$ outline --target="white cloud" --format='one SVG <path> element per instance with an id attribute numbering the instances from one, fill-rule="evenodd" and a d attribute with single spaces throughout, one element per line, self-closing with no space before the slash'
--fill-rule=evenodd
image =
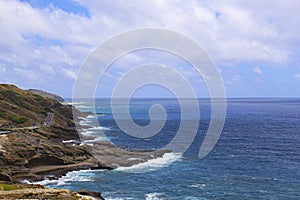
<path id="1" fill-rule="evenodd" d="M 138 27 L 153 26 L 164 27 L 182 32 L 191 36 L 195 39 L 207 49 L 214 59 L 240 61 L 240 60 L 253 61 L 286 62 L 293 51 L 285 43 L 299 38 L 294 30 L 300 26 L 299 21 L 295 15 L 292 20 L 283 15 L 283 11 L 288 11 L 294 7 L 297 2 L 284 3 L 272 3 L 272 10 L 275 12 L 266 12 L 265 7 L 261 6 L 262 3 L 240 3 L 237 1 L 226 2 L 218 1 L 208 1 L 200 2 L 193 0 L 188 3 L 181 1 L 157 1 L 142 3 L 133 0 L 129 1 L 115 1 L 113 5 L 110 1 L 88 1 L 77 1 L 87 7 L 91 13 L 91 18 L 66 12 L 56 8 L 39 9 L 33 8 L 27 3 L 23 3 L 15 1 L 2 1 L 0 14 L 2 31 L 0 39 L 0 44 L 13 49 L 15 48 L 22 49 L 27 42 L 24 36 L 38 35 L 43 39 L 53 39 L 68 43 L 72 46 L 92 46 L 96 45 L 107 38 L 125 30 Z M 77 59 L 74 55 L 66 52 L 71 57 L 68 59 Z M 287 30 L 290 34 L 285 33 L 281 30 Z M 215 17 L 218 12 L 220 17 Z M 290 20 L 289 24 L 283 23 Z"/>
<path id="2" fill-rule="evenodd" d="M 296 73 L 295 75 L 294 73 L 294 78 L 299 79 L 300 79 L 300 73 Z"/>
<path id="3" fill-rule="evenodd" d="M 42 77 L 37 74 L 34 70 L 24 68 L 14 67 L 13 68 L 14 73 L 15 71 L 15 75 L 23 77 L 23 81 L 25 79 L 30 80 L 30 82 L 39 82 L 43 80 Z"/>
<path id="4" fill-rule="evenodd" d="M 92 48 L 109 38 L 124 31 L 136 28 L 149 27 L 160 27 L 178 31 L 191 37 L 206 49 L 217 65 L 225 65 L 234 66 L 242 62 L 264 63 L 266 67 L 271 66 L 288 66 L 296 60 L 299 53 L 300 33 L 300 12 L 298 12 L 299 3 L 297 0 L 281 1 L 267 0 L 263 1 L 207 0 L 202 1 L 192 0 L 188 1 L 166 0 L 143 1 L 131 0 L 126 1 L 116 0 L 112 2 L 107 0 L 100 1 L 96 0 L 74 0 L 88 9 L 91 17 L 67 12 L 55 7 L 41 8 L 34 8 L 28 3 L 11 0 L 0 0 L 0 63 L 7 69 L 13 66 L 18 66 L 26 71 L 32 71 L 42 78 L 42 73 L 47 73 L 50 79 L 57 79 L 56 73 L 62 73 L 73 80 L 79 67 Z M 259 68 L 252 71 L 257 74 L 262 74 Z M 130 57 L 134 61 L 139 62 L 138 58 Z M 240 77 L 235 77 L 231 82 L 237 81 Z"/>
<path id="5" fill-rule="evenodd" d="M 258 67 L 254 67 L 253 70 L 252 70 L 254 74 L 259 75 L 263 75 L 263 71 Z"/>
<path id="6" fill-rule="evenodd" d="M 77 73 L 69 69 L 63 68 L 61 69 L 63 70 L 61 70 L 65 76 L 72 79 L 76 79 L 77 75 L 75 74 Z"/>
<path id="7" fill-rule="evenodd" d="M 55 72 L 52 66 L 42 65 L 44 66 L 40 66 L 40 70 L 50 75 L 55 75 Z"/>

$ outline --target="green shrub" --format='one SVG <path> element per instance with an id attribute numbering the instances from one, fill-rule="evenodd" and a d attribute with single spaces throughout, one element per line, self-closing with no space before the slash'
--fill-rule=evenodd
<path id="1" fill-rule="evenodd" d="M 19 188 L 13 185 L 5 184 L 0 184 L 0 190 L 15 190 Z"/>
<path id="2" fill-rule="evenodd" d="M 16 94 L 15 92 L 11 90 L 8 90 L 4 92 L 4 95 L 9 98 L 11 99 L 15 98 Z"/>
<path id="3" fill-rule="evenodd" d="M 22 124 L 28 121 L 28 118 L 23 117 L 19 116 L 13 116 L 9 118 L 11 119 L 13 123 L 20 124 Z"/>
<path id="4" fill-rule="evenodd" d="M 0 109 L 0 117 L 4 117 L 5 115 L 5 111 Z"/>

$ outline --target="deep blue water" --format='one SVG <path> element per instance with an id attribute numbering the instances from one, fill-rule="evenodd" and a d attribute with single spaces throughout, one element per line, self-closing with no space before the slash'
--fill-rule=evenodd
<path id="1" fill-rule="evenodd" d="M 62 187 L 75 190 L 82 189 L 93 190 L 102 192 L 103 196 L 108 199 L 223 199 L 300 199 L 300 99 L 228 99 L 227 104 L 227 112 L 225 126 L 218 142 L 210 154 L 203 159 L 197 157 L 198 151 L 208 127 L 210 119 L 210 102 L 206 100 L 199 100 L 201 116 L 200 125 L 197 136 L 188 151 L 178 160 L 161 169 L 145 173 L 129 173 L 120 170 L 104 171 L 86 171 L 69 174 L 59 182 L 51 182 L 50 187 Z M 99 115 L 98 119 L 101 126 L 109 128 L 106 133 L 112 142 L 122 148 L 160 148 L 166 145 L 175 135 L 180 123 L 180 109 L 177 100 L 166 99 L 152 100 L 142 100 L 132 100 L 130 106 L 131 116 L 136 123 L 142 126 L 146 125 L 150 122 L 148 110 L 151 105 L 159 103 L 165 107 L 168 115 L 166 124 L 159 134 L 147 139 L 138 139 L 127 135 L 118 128 L 111 114 L 109 100 L 96 100 L 96 111 Z M 88 103 L 76 105 L 80 110 L 90 110 Z M 146 167 L 151 168 L 151 163 Z"/>

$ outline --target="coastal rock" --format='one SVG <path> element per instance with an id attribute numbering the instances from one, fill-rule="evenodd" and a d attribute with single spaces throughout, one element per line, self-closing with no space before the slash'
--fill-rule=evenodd
<path id="1" fill-rule="evenodd" d="M 0 180 L 7 182 L 11 182 L 11 177 L 8 175 L 4 173 L 0 173 Z"/>
<path id="2" fill-rule="evenodd" d="M 17 188 L 21 186 L 17 186 L 5 184 L 5 188 L 8 188 L 8 190 L 1 190 L 0 188 L 0 199 L 50 199 L 71 200 L 89 200 L 93 199 L 87 196 L 83 196 L 75 192 L 65 189 L 61 189 L 39 188 L 35 187 L 31 188 L 30 187 L 24 188 Z"/>
<path id="3" fill-rule="evenodd" d="M 100 192 L 90 191 L 86 191 L 88 190 L 80 189 L 82 190 L 78 190 L 77 193 L 81 195 L 87 196 L 91 196 L 96 198 L 100 200 L 106 200 L 102 197 Z"/>
<path id="4" fill-rule="evenodd" d="M 0 84 L 0 127 L 5 128 L 0 133 L 0 167 L 1 171 L 0 180 L 7 181 L 18 181 L 26 179 L 34 181 L 43 179 L 46 176 L 53 174 L 57 177 L 63 175 L 69 171 L 80 169 L 95 168 L 102 168 L 99 164 L 87 150 L 84 146 L 74 145 L 62 142 L 65 140 L 80 140 L 74 123 L 72 111 L 72 106 L 63 105 L 57 101 L 26 91 L 20 89 L 15 86 L 6 84 Z M 49 120 L 49 112 L 53 116 Z M 48 123 L 44 123 L 48 119 Z"/>
<path id="5" fill-rule="evenodd" d="M 42 90 L 34 89 L 30 89 L 26 91 L 45 97 L 49 98 L 54 99 L 60 102 L 64 102 L 65 100 L 61 97 L 55 94 L 49 93 Z"/>
<path id="6" fill-rule="evenodd" d="M 94 143 L 92 147 L 90 146 L 87 147 L 89 150 L 93 155 L 98 160 L 105 164 L 105 166 L 112 168 L 124 167 L 128 167 L 134 165 L 145 162 L 149 160 L 161 157 L 166 153 L 168 153 L 172 152 L 171 150 L 167 149 L 163 149 L 154 151 L 144 150 L 128 150 L 122 149 L 109 142 L 96 142 L 98 143 Z"/>
<path id="7" fill-rule="evenodd" d="M 146 151 L 140 150 L 127 150 L 121 149 L 108 142 L 99 142 L 87 145 L 80 144 L 80 138 L 76 129 L 75 124 L 79 123 L 79 118 L 73 119 L 73 111 L 80 113 L 81 112 L 68 105 L 64 105 L 57 101 L 26 91 L 20 89 L 12 85 L 0 85 L 0 172 L 0 181 L 15 182 L 20 182 L 26 180 L 29 182 L 39 181 L 48 178 L 55 179 L 64 175 L 68 172 L 76 170 L 89 169 L 114 169 L 121 166 L 127 167 L 153 159 L 162 156 L 171 150 Z M 48 199 L 78 199 L 78 194 L 67 190 L 59 190 L 39 188 L 31 192 L 31 190 L 9 191 L 1 191 L 0 196 L 6 198 L 38 198 L 42 197 Z M 80 191 L 82 194 L 86 194 L 103 199 L 100 193 Z M 90 113 L 82 113 L 81 116 L 86 116 Z M 65 141 L 76 141 L 76 143 L 70 143 Z"/>

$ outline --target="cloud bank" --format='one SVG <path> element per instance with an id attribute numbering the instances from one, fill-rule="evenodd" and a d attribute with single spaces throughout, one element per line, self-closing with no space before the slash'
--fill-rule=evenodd
<path id="1" fill-rule="evenodd" d="M 157 27 L 166 28 L 180 32 L 192 38 L 205 48 L 220 69 L 229 95 L 234 96 L 259 96 L 263 94 L 271 96 L 300 96 L 293 91 L 295 87 L 300 85 L 296 74 L 300 73 L 299 65 L 300 45 L 300 14 L 298 10 L 300 4 L 297 0 L 277 1 L 223 1 L 219 0 L 205 1 L 192 0 L 188 1 L 168 0 L 141 1 L 133 0 L 125 1 L 117 0 L 111 1 L 81 0 L 67 1 L 63 3 L 40 3 L 33 1 L 0 0 L 0 72 L 1 82 L 8 82 L 16 84 L 22 87 L 33 87 L 42 88 L 59 93 L 64 96 L 70 96 L 74 79 L 81 64 L 91 50 L 98 44 L 115 35 L 131 29 L 147 27 Z M 259 82 L 253 80 L 253 74 L 269 76 L 269 78 L 263 80 L 263 87 L 258 87 Z M 285 89 L 279 90 L 277 94 L 271 92 L 272 88 L 287 87 L 287 92 L 280 93 Z M 278 85 L 276 80 L 288 82 L 288 85 Z M 263 73 L 261 69 L 254 66 L 263 66 L 263 69 L 272 73 Z M 253 88 L 249 93 L 245 92 L 247 88 Z M 257 87 L 257 93 L 253 90 Z"/>

